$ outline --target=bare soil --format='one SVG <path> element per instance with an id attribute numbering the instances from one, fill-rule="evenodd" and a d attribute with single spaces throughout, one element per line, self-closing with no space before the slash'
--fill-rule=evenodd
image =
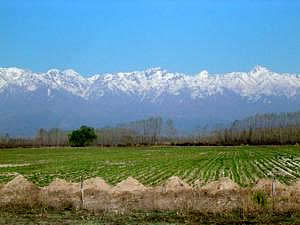
<path id="1" fill-rule="evenodd" d="M 4 168 L 15 167 L 20 167 L 29 166 L 32 164 L 28 163 L 24 163 L 22 164 L 0 164 L 0 168 Z"/>
<path id="2" fill-rule="evenodd" d="M 226 191 L 238 191 L 240 188 L 240 186 L 232 181 L 230 178 L 224 177 L 225 178 L 220 178 L 219 180 L 211 182 L 203 186 L 201 189 L 209 193 L 215 194 L 219 192 Z"/>
<path id="3" fill-rule="evenodd" d="M 172 176 L 161 186 L 157 187 L 156 190 L 161 191 L 168 192 L 170 191 L 177 192 L 185 190 L 191 190 L 192 188 L 191 186 L 183 181 L 178 177 L 176 176 Z"/>
<path id="4" fill-rule="evenodd" d="M 132 177 L 128 177 L 126 180 L 122 181 L 119 183 L 114 187 L 112 189 L 113 192 L 142 192 L 146 190 L 147 188 L 142 184 L 138 181 Z"/>
<path id="5" fill-rule="evenodd" d="M 13 180 L 2 186 L 0 190 L 0 204 L 6 205 L 11 204 L 29 205 L 33 205 L 37 203 L 38 201 L 38 197 L 40 190 L 40 188 L 34 184 L 30 182 L 21 175 L 16 176 Z"/>
<path id="6" fill-rule="evenodd" d="M 176 176 L 170 177 L 163 185 L 155 187 L 146 187 L 134 178 L 130 177 L 114 186 L 110 186 L 101 178 L 97 177 L 86 180 L 81 183 L 74 183 L 66 181 L 62 179 L 56 179 L 46 187 L 40 188 L 20 175 L 6 184 L 0 187 L 0 206 L 17 206 L 40 207 L 60 209 L 85 209 L 89 211 L 113 211 L 121 213 L 134 210 L 182 210 L 203 212 L 210 213 L 219 213 L 242 208 L 251 211 L 263 210 L 271 206 L 278 211 L 299 210 L 300 198 L 300 181 L 288 187 L 272 180 L 264 179 L 259 180 L 251 189 L 242 188 L 228 178 L 224 178 L 207 184 L 203 186 L 200 185 L 193 188 Z M 255 195 L 257 191 L 265 193 L 265 195 Z M 275 186 L 275 197 L 272 192 Z M 276 207 L 273 206 L 276 199 Z"/>

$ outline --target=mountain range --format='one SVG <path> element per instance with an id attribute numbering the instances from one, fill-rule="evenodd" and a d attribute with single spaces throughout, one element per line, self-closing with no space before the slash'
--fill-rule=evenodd
<path id="1" fill-rule="evenodd" d="M 209 74 L 206 70 L 194 75 L 170 72 L 160 68 L 152 68 L 144 71 L 122 72 L 111 74 L 98 74 L 89 77 L 83 76 L 71 69 L 61 71 L 56 69 L 52 69 L 44 73 L 35 72 L 18 68 L 0 68 L 0 134 L 20 135 L 25 136 L 33 135 L 38 128 L 54 128 L 71 129 L 76 128 L 83 124 L 95 127 L 111 126 L 118 123 L 138 120 L 152 116 L 159 116 L 173 119 L 177 127 L 182 130 L 190 131 L 206 124 L 212 124 L 240 119 L 258 113 L 297 111 L 300 109 L 300 74 L 278 73 L 274 72 L 264 67 L 257 66 L 248 72 L 234 72 L 222 74 Z"/>

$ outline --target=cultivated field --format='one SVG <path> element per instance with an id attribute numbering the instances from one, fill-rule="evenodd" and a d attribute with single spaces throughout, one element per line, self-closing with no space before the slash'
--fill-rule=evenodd
<path id="1" fill-rule="evenodd" d="M 248 146 L 241 146 L 239 147 L 154 147 L 132 148 L 54 148 L 28 149 L 4 149 L 0 150 L 0 183 L 5 183 L 13 178 L 18 174 L 22 174 L 28 179 L 41 186 L 47 185 L 55 178 L 60 178 L 75 182 L 79 181 L 81 176 L 84 179 L 98 176 L 101 177 L 111 184 L 115 184 L 125 179 L 130 175 L 145 185 L 159 185 L 172 176 L 177 176 L 188 183 L 193 184 L 197 179 L 201 179 L 207 182 L 225 176 L 229 177 L 234 181 L 242 186 L 246 186 L 263 177 L 275 178 L 281 182 L 287 184 L 300 177 L 300 147 L 296 146 L 270 146 L 266 147 Z"/>

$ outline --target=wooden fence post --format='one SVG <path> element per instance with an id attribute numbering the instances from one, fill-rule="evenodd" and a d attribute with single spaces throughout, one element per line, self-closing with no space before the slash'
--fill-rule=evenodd
<path id="1" fill-rule="evenodd" d="M 274 214 L 275 208 L 275 202 L 276 188 L 275 178 L 273 178 L 272 185 L 272 208 Z"/>
<path id="2" fill-rule="evenodd" d="M 80 180 L 80 193 L 81 191 L 80 200 L 80 208 L 82 209 L 84 206 L 84 197 L 83 184 L 83 180 L 81 175 Z"/>

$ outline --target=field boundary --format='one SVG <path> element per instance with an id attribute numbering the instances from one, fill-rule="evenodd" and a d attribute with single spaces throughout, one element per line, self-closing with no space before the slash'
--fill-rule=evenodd
<path id="1" fill-rule="evenodd" d="M 153 187 L 149 187 L 145 186 L 131 176 L 114 186 L 109 185 L 102 179 L 98 177 L 93 178 L 76 183 L 68 182 L 62 179 L 56 179 L 45 187 L 40 187 L 32 183 L 20 175 L 0 187 L 0 206 L 7 207 L 39 207 L 61 209 L 66 209 L 73 208 L 78 210 L 83 209 L 91 211 L 102 211 L 125 212 L 135 210 L 181 210 L 194 212 L 195 211 L 213 213 L 228 212 L 234 210 L 240 210 L 250 212 L 264 210 L 272 210 L 277 212 L 300 211 L 300 181 L 295 182 L 293 185 L 288 186 L 280 183 L 274 180 L 266 179 L 261 179 L 256 182 L 254 186 L 246 188 L 241 187 L 228 178 L 224 178 L 205 184 L 199 180 L 195 182 L 195 186 L 191 186 L 175 176 L 169 178 L 164 184 Z"/>

